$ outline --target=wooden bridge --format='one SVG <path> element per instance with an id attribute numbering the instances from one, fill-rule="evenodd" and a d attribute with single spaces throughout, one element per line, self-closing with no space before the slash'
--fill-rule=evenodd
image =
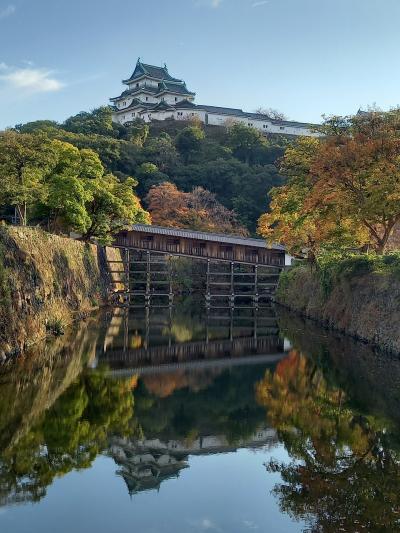
<path id="1" fill-rule="evenodd" d="M 114 246 L 122 249 L 122 270 L 116 261 L 109 261 L 110 273 L 124 273 L 124 289 L 116 292 L 123 293 L 127 305 L 132 305 L 132 299 L 143 297 L 145 305 L 154 304 L 155 297 L 168 298 L 168 304 L 172 302 L 174 290 L 170 259 L 174 257 L 184 257 L 204 263 L 205 292 L 207 305 L 229 302 L 233 305 L 238 305 L 238 300 L 249 299 L 257 306 L 262 298 L 270 298 L 276 287 L 280 271 L 289 263 L 290 258 L 285 252 L 284 246 L 276 245 L 267 246 L 264 240 L 244 237 L 210 233 L 140 224 L 135 224 L 130 230 L 121 232 L 115 238 Z"/>
<path id="2" fill-rule="evenodd" d="M 265 240 L 238 236 L 211 233 L 141 224 L 135 224 L 130 230 L 121 232 L 116 236 L 114 245 L 118 247 L 184 256 L 198 259 L 234 262 L 238 264 L 247 264 L 283 268 L 288 257 L 283 246 L 277 245 L 267 246 Z"/>

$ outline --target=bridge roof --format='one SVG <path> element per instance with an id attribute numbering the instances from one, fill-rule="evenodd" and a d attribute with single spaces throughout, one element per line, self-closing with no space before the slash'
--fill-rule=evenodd
<path id="1" fill-rule="evenodd" d="M 223 244 L 227 244 L 247 246 L 256 248 L 273 249 L 281 251 L 285 251 L 285 247 L 281 245 L 272 243 L 267 245 L 266 241 L 262 239 L 252 238 L 233 235 L 203 232 L 191 230 L 141 224 L 135 224 L 131 226 L 130 231 L 134 231 L 152 234 L 156 234 L 165 235 L 173 237 L 180 237 L 205 241 L 217 242 Z"/>

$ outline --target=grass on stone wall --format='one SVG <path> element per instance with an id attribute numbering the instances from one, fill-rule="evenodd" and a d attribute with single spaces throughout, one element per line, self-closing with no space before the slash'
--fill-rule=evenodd
<path id="1" fill-rule="evenodd" d="M 345 256 L 341 256 L 336 254 L 329 254 L 321 255 L 318 259 L 318 273 L 323 291 L 325 296 L 329 296 L 335 284 L 342 280 L 350 281 L 352 279 L 369 274 L 388 275 L 393 276 L 400 280 L 400 252 L 393 252 L 385 255 L 369 254 L 354 254 Z"/>
<path id="2" fill-rule="evenodd" d="M 388 276 L 392 276 L 400 280 L 400 252 L 392 252 L 384 255 L 370 254 L 353 254 L 327 253 L 322 254 L 318 257 L 316 265 L 311 265 L 304 262 L 296 265 L 292 268 L 283 272 L 280 277 L 277 293 L 277 297 L 282 297 L 290 285 L 298 275 L 298 269 L 314 269 L 318 276 L 323 294 L 325 298 L 329 297 L 334 287 L 342 280 L 350 281 L 355 278 L 369 274 L 379 274 Z"/>

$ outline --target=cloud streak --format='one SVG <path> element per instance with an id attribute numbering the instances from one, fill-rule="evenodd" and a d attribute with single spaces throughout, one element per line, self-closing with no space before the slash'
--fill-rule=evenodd
<path id="1" fill-rule="evenodd" d="M 261 0 L 254 2 L 252 5 L 253 9 L 254 8 L 260 7 L 269 3 L 269 0 Z"/>
<path id="2" fill-rule="evenodd" d="M 3 63 L 0 63 L 0 69 L 2 73 L 0 76 L 0 81 L 5 85 L 17 90 L 27 93 L 34 93 L 53 92 L 58 91 L 63 88 L 64 84 L 54 77 L 54 73 L 49 70 L 41 68 L 34 68 L 30 67 L 24 68 L 15 68 L 9 67 Z"/>
<path id="3" fill-rule="evenodd" d="M 12 4 L 0 9 L 0 20 L 7 18 L 15 13 L 16 9 L 17 8 L 13 5 Z"/>

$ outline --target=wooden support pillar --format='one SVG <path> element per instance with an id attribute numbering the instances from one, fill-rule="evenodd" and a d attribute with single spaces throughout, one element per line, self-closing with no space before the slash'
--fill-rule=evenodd
<path id="1" fill-rule="evenodd" d="M 172 305 L 170 305 L 168 311 L 168 330 L 169 328 L 168 335 L 168 344 L 170 348 L 172 345 Z"/>
<path id="2" fill-rule="evenodd" d="M 169 306 L 172 307 L 173 303 L 173 296 L 174 298 L 172 282 L 171 263 L 171 257 L 169 254 L 167 257 L 167 272 L 169 284 L 169 299 L 168 297 L 169 302 Z"/>
<path id="3" fill-rule="evenodd" d="M 235 297 L 234 278 L 234 262 L 231 262 L 230 279 L 230 287 L 231 291 L 230 302 L 230 306 L 233 307 L 234 307 L 235 303 Z"/>
<path id="4" fill-rule="evenodd" d="M 144 348 L 147 349 L 149 348 L 149 342 L 150 322 L 150 310 L 149 306 L 146 306 L 145 311 L 145 335 Z"/>
<path id="5" fill-rule="evenodd" d="M 206 342 L 208 345 L 209 341 L 209 329 L 210 313 L 210 309 L 208 305 L 206 308 Z"/>
<path id="6" fill-rule="evenodd" d="M 209 307 L 211 302 L 210 289 L 210 259 L 207 259 L 207 263 L 206 282 L 206 305 L 207 309 Z"/>
<path id="7" fill-rule="evenodd" d="M 146 253 L 146 282 L 145 299 L 145 303 L 146 307 L 150 306 L 151 300 L 151 258 L 150 253 L 148 250 Z"/>
<path id="8" fill-rule="evenodd" d="M 129 307 L 125 307 L 124 309 L 123 307 L 123 314 L 124 334 L 124 339 L 123 348 L 124 354 L 128 351 L 129 347 Z"/>
<path id="9" fill-rule="evenodd" d="M 258 289 L 258 265 L 255 265 L 254 268 L 254 304 L 256 309 L 258 309 L 259 296 Z"/>
<path id="10" fill-rule="evenodd" d="M 230 341 L 233 341 L 233 327 L 234 303 L 234 299 L 233 301 L 233 305 L 231 305 L 230 312 Z"/>

